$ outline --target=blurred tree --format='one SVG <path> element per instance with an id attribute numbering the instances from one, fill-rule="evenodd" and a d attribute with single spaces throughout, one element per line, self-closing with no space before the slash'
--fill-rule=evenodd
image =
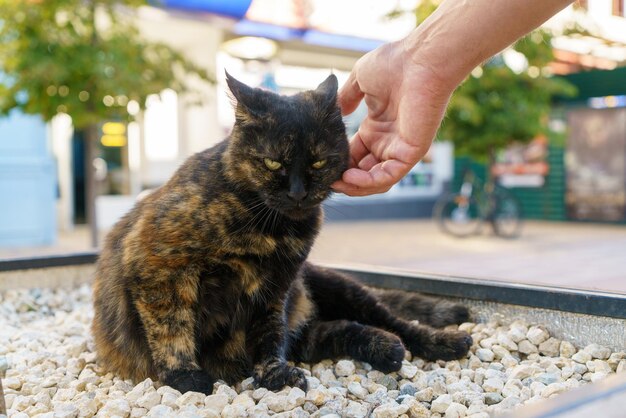
<path id="1" fill-rule="evenodd" d="M 519 40 L 508 49 L 474 70 L 452 96 L 446 117 L 439 133 L 440 138 L 450 139 L 454 143 L 456 152 L 479 160 L 492 162 L 495 152 L 504 148 L 514 142 L 526 143 L 540 135 L 548 135 L 548 123 L 553 101 L 556 96 L 567 96 L 575 94 L 575 88 L 563 79 L 551 76 L 548 64 L 552 61 L 551 34 L 543 29 L 538 29 Z"/>
<path id="2" fill-rule="evenodd" d="M 15 108 L 30 114 L 40 114 L 47 122 L 59 113 L 69 114 L 76 130 L 82 130 L 86 139 L 87 217 L 92 229 L 92 245 L 96 246 L 95 221 L 95 192 L 93 170 L 94 147 L 99 136 L 98 123 L 108 120 L 127 120 L 132 117 L 127 110 L 128 103 L 134 100 L 140 109 L 145 106 L 147 96 L 169 88 L 181 93 L 194 93 L 188 82 L 194 79 L 211 81 L 205 70 L 198 67 L 165 44 L 143 39 L 134 23 L 134 10 L 146 2 L 141 0 L 0 0 L 0 115 L 6 115 Z"/>
<path id="3" fill-rule="evenodd" d="M 553 98 L 557 96 L 569 96 L 575 94 L 575 88 L 565 80 L 550 75 L 549 63 L 553 60 L 550 32 L 540 28 L 519 40 L 506 50 L 475 69 L 453 94 L 446 115 L 438 134 L 439 138 L 451 140 L 455 146 L 455 152 L 459 155 L 466 155 L 482 161 L 492 160 L 496 151 L 500 150 L 514 142 L 526 143 L 539 135 L 547 133 L 549 116 Z M 425 20 L 436 8 L 441 1 L 435 0 L 422 0 L 413 11 L 418 24 Z M 390 18 L 403 12 L 399 10 L 392 13 Z"/>

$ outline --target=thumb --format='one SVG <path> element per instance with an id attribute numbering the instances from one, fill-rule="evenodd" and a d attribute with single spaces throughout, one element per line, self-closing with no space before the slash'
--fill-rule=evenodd
<path id="1" fill-rule="evenodd" d="M 347 115 L 353 112 L 358 106 L 364 94 L 361 90 L 357 80 L 355 70 L 353 70 L 345 84 L 340 88 L 338 95 L 338 100 L 342 115 Z"/>

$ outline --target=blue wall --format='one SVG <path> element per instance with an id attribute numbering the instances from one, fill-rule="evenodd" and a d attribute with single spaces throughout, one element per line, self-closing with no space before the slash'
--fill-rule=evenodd
<path id="1" fill-rule="evenodd" d="M 46 125 L 39 117 L 13 112 L 9 117 L 0 118 L 0 247 L 47 245 L 54 243 L 56 236 L 56 172 L 53 160 L 46 142 Z"/>

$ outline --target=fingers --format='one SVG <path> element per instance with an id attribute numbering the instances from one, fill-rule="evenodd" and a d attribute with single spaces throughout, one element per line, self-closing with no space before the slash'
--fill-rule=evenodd
<path id="1" fill-rule="evenodd" d="M 338 101 L 342 115 L 347 115 L 353 112 L 358 106 L 364 95 L 360 88 L 356 78 L 356 73 L 354 69 L 345 84 L 341 88 L 338 93 Z"/>
<path id="2" fill-rule="evenodd" d="M 374 166 L 368 171 L 356 168 L 352 168 L 344 172 L 342 179 L 332 185 L 334 190 L 350 196 L 364 196 L 386 192 L 405 175 L 407 174 L 412 165 L 395 160 L 390 160 L 383 163 L 380 163 Z"/>
<path id="3" fill-rule="evenodd" d="M 358 167 L 363 169 L 365 168 L 360 167 L 361 161 L 371 152 L 368 148 L 364 143 L 358 131 L 352 138 L 349 145 L 350 149 L 350 168 Z M 368 170 L 369 168 L 365 169 Z"/>

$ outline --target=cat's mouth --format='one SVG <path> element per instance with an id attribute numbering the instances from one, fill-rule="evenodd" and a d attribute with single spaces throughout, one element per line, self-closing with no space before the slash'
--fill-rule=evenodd
<path id="1" fill-rule="evenodd" d="M 311 215 L 319 206 L 319 204 L 311 205 L 305 205 L 297 204 L 290 207 L 284 207 L 278 210 L 286 216 L 290 218 L 298 220 L 303 219 Z"/>
<path id="2" fill-rule="evenodd" d="M 266 201 L 267 206 L 288 218 L 296 220 L 300 220 L 310 216 L 319 208 L 321 202 L 299 202 L 293 203 L 277 202 L 270 199 Z"/>

